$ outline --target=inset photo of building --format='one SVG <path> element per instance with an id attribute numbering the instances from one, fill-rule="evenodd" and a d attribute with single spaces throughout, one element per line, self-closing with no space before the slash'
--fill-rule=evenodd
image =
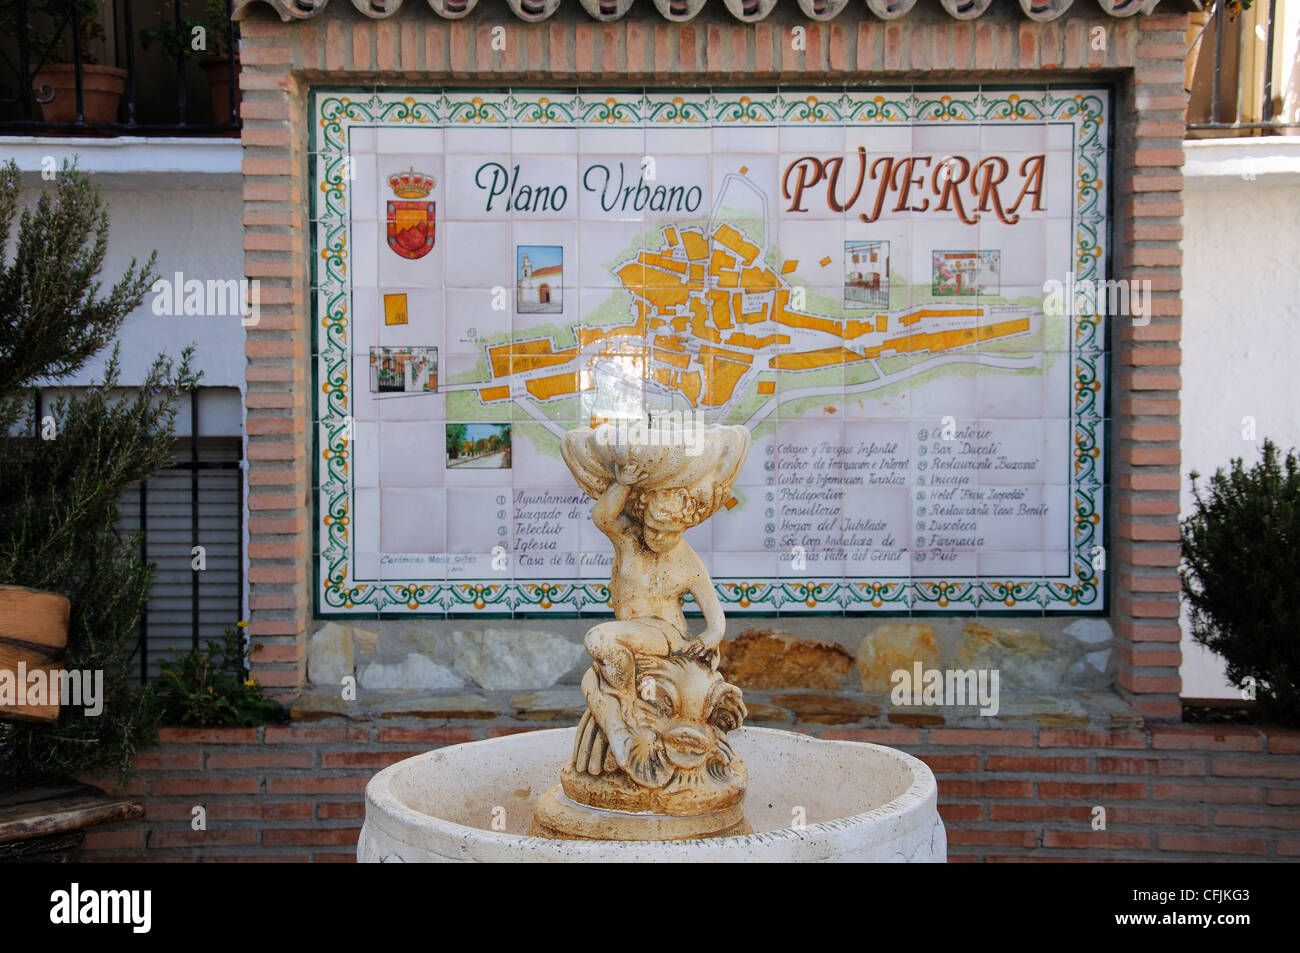
<path id="1" fill-rule="evenodd" d="M 932 295 L 961 296 L 1000 293 L 1000 250 L 937 250 L 932 253 Z"/>
<path id="2" fill-rule="evenodd" d="M 890 256 L 889 241 L 845 241 L 844 246 L 844 309 L 849 310 L 887 309 L 889 304 L 889 278 Z"/>
<path id="3" fill-rule="evenodd" d="M 370 392 L 376 394 L 409 394 L 436 393 L 438 385 L 438 347 L 370 347 Z"/>
<path id="4" fill-rule="evenodd" d="M 527 314 L 558 314 L 563 312 L 562 290 L 563 282 L 563 245 L 520 245 L 516 247 L 517 259 L 516 279 L 517 291 L 517 312 Z"/>

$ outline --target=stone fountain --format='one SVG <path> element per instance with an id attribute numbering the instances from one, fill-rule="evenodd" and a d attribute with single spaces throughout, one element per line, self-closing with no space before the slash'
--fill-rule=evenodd
<path id="1" fill-rule="evenodd" d="M 533 860 L 828 860 L 943 861 L 947 850 L 933 775 L 922 762 L 902 752 L 871 744 L 817 740 L 796 733 L 741 727 L 746 714 L 741 690 L 725 680 L 718 667 L 726 621 L 709 573 L 682 535 L 727 504 L 750 447 L 750 433 L 741 426 L 619 427 L 607 423 L 566 433 L 561 453 L 579 485 L 595 502 L 591 519 L 614 545 L 609 597 L 616 618 L 591 627 L 583 641 L 593 663 L 581 682 L 587 706 L 576 729 L 541 731 L 446 747 L 381 770 L 366 788 L 366 818 L 358 847 L 360 861 Z M 704 631 L 692 634 L 682 611 L 683 598 L 690 594 L 703 615 Z"/>

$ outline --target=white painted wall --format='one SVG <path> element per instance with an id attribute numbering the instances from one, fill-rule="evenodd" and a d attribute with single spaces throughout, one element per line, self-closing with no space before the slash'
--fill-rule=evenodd
<path id="1" fill-rule="evenodd" d="M 243 271 L 242 228 L 242 194 L 240 189 L 177 190 L 174 181 L 159 189 L 102 187 L 102 194 L 110 209 L 110 241 L 102 275 L 106 283 L 121 277 L 133 256 L 143 262 L 153 250 L 158 250 L 156 272 L 171 282 L 178 271 L 187 279 L 240 279 Z M 245 332 L 238 315 L 188 316 L 158 316 L 152 312 L 150 295 L 143 306 L 127 318 L 120 334 L 123 383 L 139 383 L 160 350 L 176 357 L 187 344 L 196 345 L 195 365 L 203 372 L 202 387 L 239 387 L 243 385 Z M 75 376 L 79 383 L 102 374 L 103 357 L 97 357 Z"/>
<path id="2" fill-rule="evenodd" d="M 1189 514 L 1192 501 L 1188 476 L 1193 470 L 1207 476 L 1236 456 L 1254 462 L 1267 435 L 1283 448 L 1300 447 L 1300 243 L 1300 139 L 1273 138 L 1231 142 L 1213 141 L 1188 143 L 1185 193 L 1182 362 L 1182 511 Z M 1182 678 L 1184 697 L 1231 697 L 1239 693 L 1225 681 L 1223 661 L 1192 641 L 1184 618 Z M 1258 440 L 1250 443 L 1242 438 L 1243 417 L 1254 417 Z"/>
<path id="3" fill-rule="evenodd" d="M 0 160 L 13 158 L 24 173 L 25 201 L 32 200 L 43 183 L 41 172 L 48 164 L 60 169 L 65 158 L 71 159 L 98 184 L 109 211 L 110 241 L 100 277 L 106 289 L 123 274 L 133 256 L 142 263 L 156 249 L 158 275 L 171 281 L 178 271 L 187 279 L 241 279 L 243 270 L 241 149 L 238 139 L 71 139 L 0 137 Z M 151 297 L 125 321 L 120 336 L 121 384 L 139 384 L 159 352 L 176 358 L 187 344 L 196 346 L 194 365 L 201 371 L 201 433 L 233 435 L 241 434 L 245 331 L 238 315 L 160 316 L 153 313 Z M 85 385 L 102 377 L 106 352 L 89 361 L 83 369 L 59 382 L 63 386 Z M 177 435 L 189 434 L 188 403 L 184 405 L 177 421 Z"/>

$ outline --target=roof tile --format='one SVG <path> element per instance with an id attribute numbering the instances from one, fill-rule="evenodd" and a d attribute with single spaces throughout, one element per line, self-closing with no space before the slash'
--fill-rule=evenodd
<path id="1" fill-rule="evenodd" d="M 477 6 L 478 0 L 350 0 L 351 4 L 364 15 L 374 19 L 385 19 L 397 15 L 405 3 L 427 3 L 439 17 L 457 19 L 467 16 Z M 234 0 L 234 17 L 241 20 L 259 5 L 270 6 L 285 21 L 311 18 L 322 12 L 332 0 Z M 536 22 L 548 19 L 558 11 L 563 0 L 505 0 L 513 13 L 523 21 Z M 741 22 L 753 23 L 766 19 L 779 0 L 722 0 L 729 12 Z M 660 15 L 669 21 L 684 22 L 695 19 L 709 0 L 652 0 Z M 627 14 L 636 0 L 577 0 L 588 15 L 598 21 L 617 21 Z M 1041 22 L 1057 19 L 1070 8 L 1074 0 L 1018 0 L 1026 18 Z M 1151 12 L 1161 0 L 1097 0 L 1103 11 L 1113 17 L 1122 18 Z M 848 0 L 796 0 L 800 9 L 809 20 L 832 20 L 848 6 Z M 990 8 L 992 0 L 937 0 L 948 14 L 959 21 L 979 18 Z M 918 0 L 865 0 L 871 12 L 882 21 L 903 18 L 916 6 Z M 1184 4 L 1195 4 L 1197 0 L 1184 0 Z"/>

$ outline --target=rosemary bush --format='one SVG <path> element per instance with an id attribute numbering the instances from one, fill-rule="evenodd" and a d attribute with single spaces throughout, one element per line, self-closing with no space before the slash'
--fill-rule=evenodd
<path id="1" fill-rule="evenodd" d="M 152 570 L 139 556 L 139 536 L 117 532 L 123 491 L 171 462 L 177 397 L 197 384 L 188 349 L 176 365 L 160 355 L 141 384 L 121 390 L 115 347 L 96 386 L 60 394 L 43 415 L 33 402 L 33 387 L 72 375 L 111 343 L 126 316 L 140 305 L 154 280 L 155 255 L 141 267 L 133 259 L 123 276 L 104 294 L 97 278 L 107 249 L 109 222 L 99 191 L 74 165 L 65 164 L 54 183 L 19 213 L 20 173 L 13 161 L 0 168 L 0 457 L 0 583 L 64 593 L 72 601 L 65 669 L 104 671 L 103 713 L 91 718 L 80 708 L 64 706 L 55 725 L 0 723 L 0 759 L 9 771 L 27 775 L 66 774 L 112 764 L 127 769 L 137 747 L 155 737 L 158 716 L 151 692 L 134 684 L 132 659 L 138 644 L 139 626 Z"/>

